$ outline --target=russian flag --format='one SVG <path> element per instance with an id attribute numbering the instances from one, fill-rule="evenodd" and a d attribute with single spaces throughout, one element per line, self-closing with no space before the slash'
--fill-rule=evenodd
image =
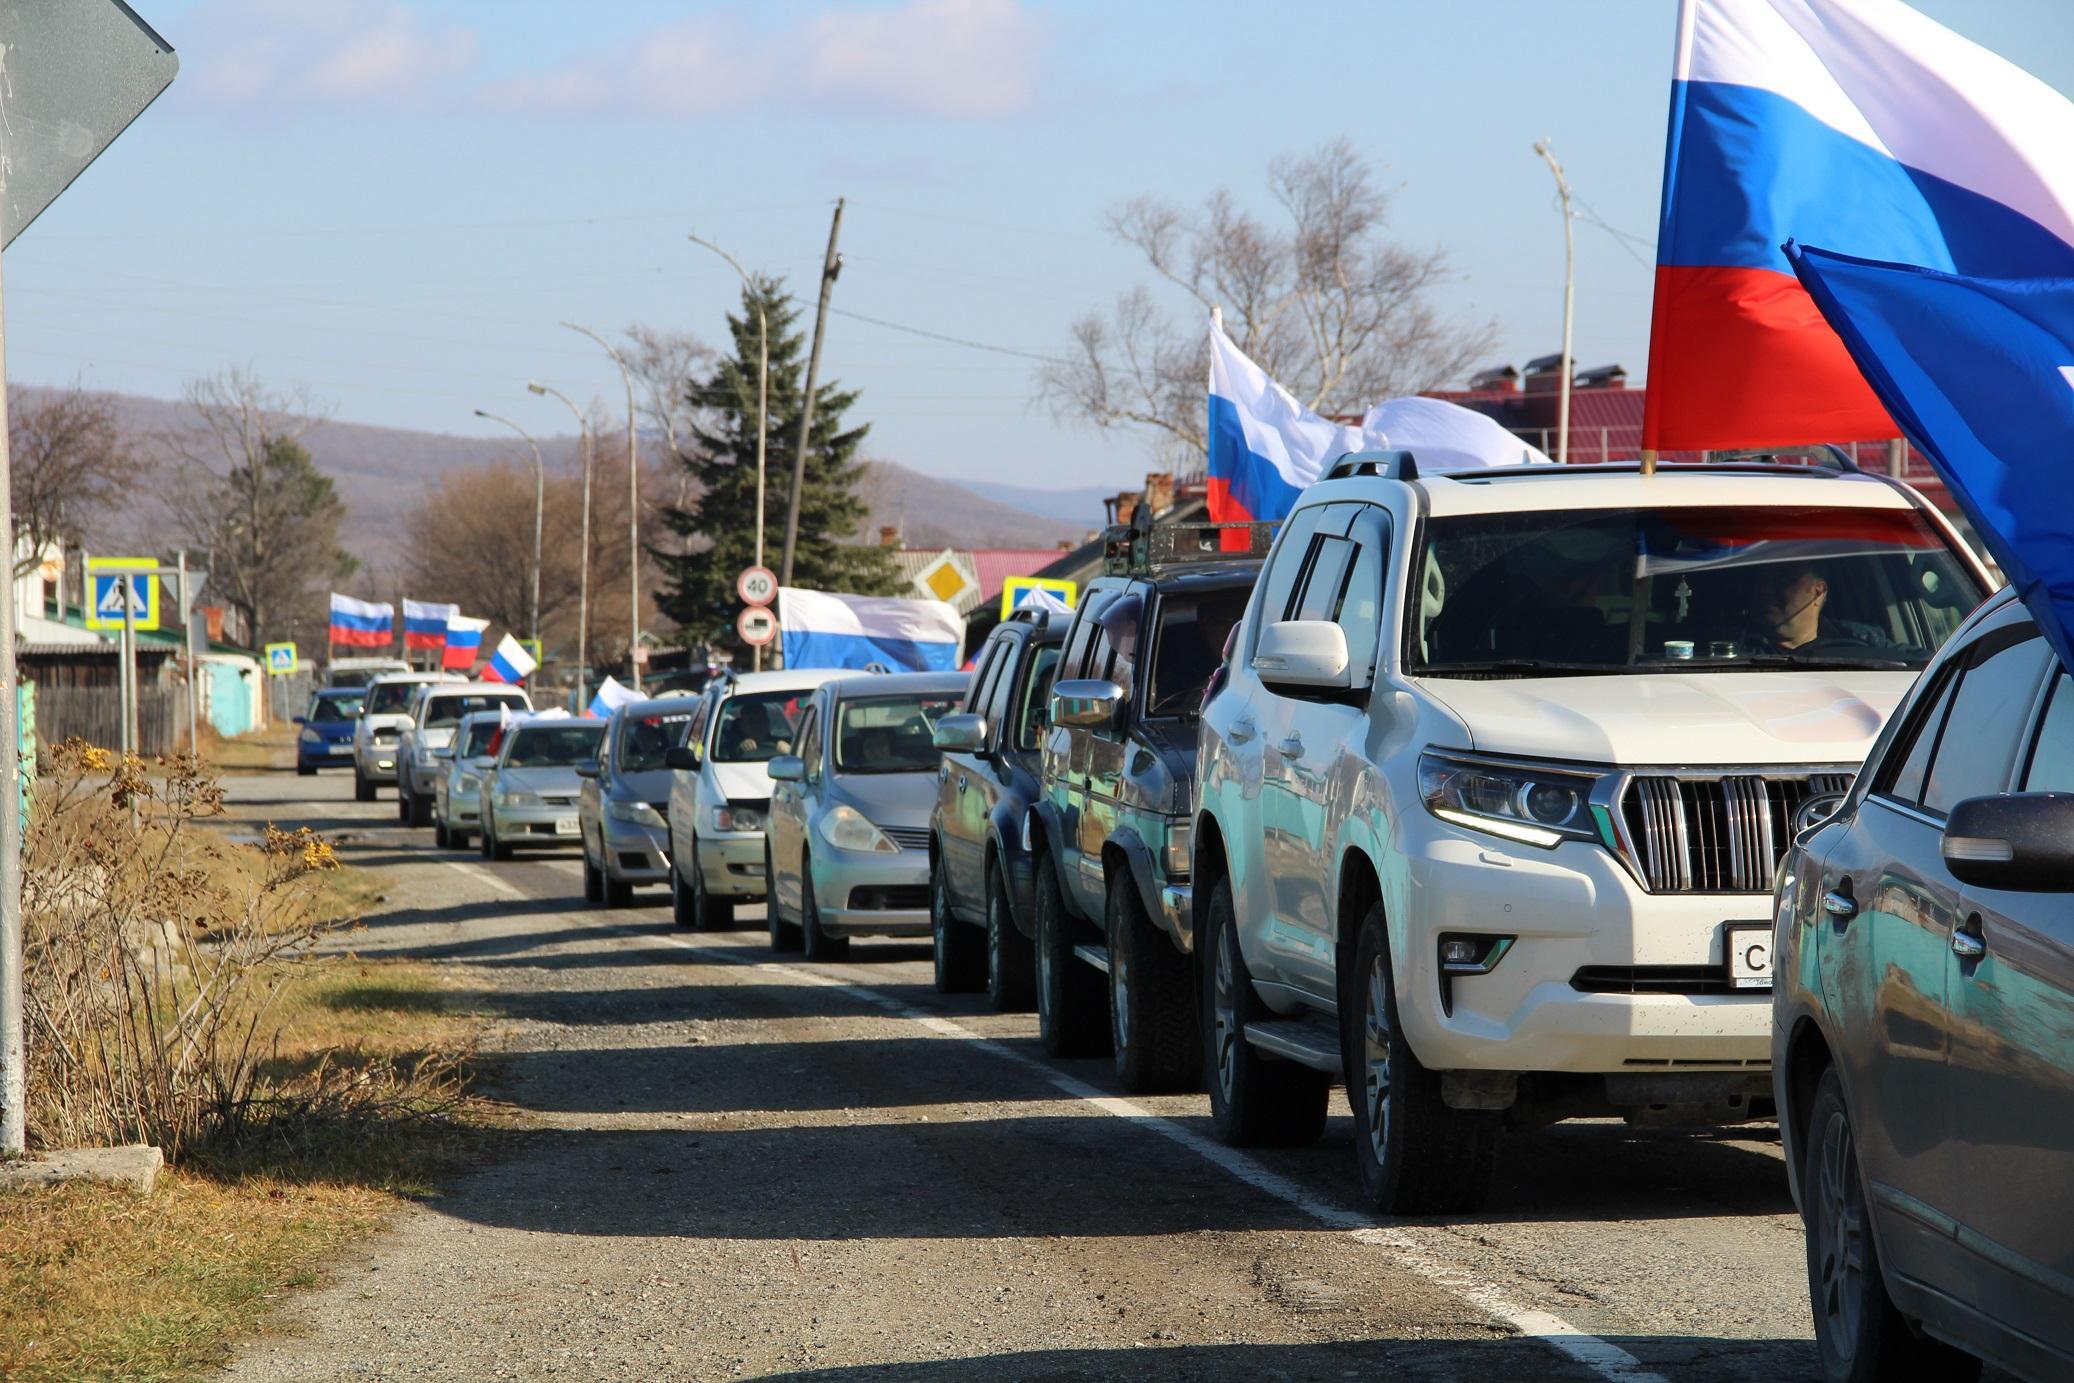
<path id="1" fill-rule="evenodd" d="M 452 604 L 420 602 L 406 598 L 403 602 L 406 649 L 437 649 L 445 645 L 449 620 L 458 614 L 458 607 Z"/>
<path id="2" fill-rule="evenodd" d="M 329 642 L 334 645 L 375 648 L 389 644 L 393 637 L 393 605 L 387 602 L 379 603 L 366 602 L 336 593 L 330 593 Z"/>
<path id="3" fill-rule="evenodd" d="M 481 674 L 485 680 L 513 683 L 523 682 L 538 666 L 533 658 L 512 634 L 506 633 Z"/>
<path id="4" fill-rule="evenodd" d="M 956 670 L 966 623 L 951 605 L 938 601 L 863 596 L 781 587 L 776 600 L 786 668 L 842 668 L 887 672 Z"/>
<path id="5" fill-rule="evenodd" d="M 461 616 L 457 610 L 447 620 L 442 666 L 445 670 L 466 670 L 472 667 L 480 652 L 482 638 L 490 620 Z"/>
<path id="6" fill-rule="evenodd" d="M 1659 236 L 1643 446 L 1663 450 L 1776 445 L 1900 435 L 1794 273 L 1781 247 L 1790 239 L 1862 257 L 1987 278 L 2074 277 L 2074 105 L 2033 76 L 1894 0 L 1683 0 L 1679 18 Z"/>
<path id="7" fill-rule="evenodd" d="M 607 719 L 621 706 L 632 704 L 642 699 L 640 693 L 617 682 L 615 678 L 608 675 L 599 686 L 585 714 L 588 718 Z"/>

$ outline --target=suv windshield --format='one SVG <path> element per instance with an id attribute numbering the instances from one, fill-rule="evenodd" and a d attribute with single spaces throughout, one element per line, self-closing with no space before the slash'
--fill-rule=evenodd
<path id="1" fill-rule="evenodd" d="M 407 710 L 410 700 L 422 684 L 415 682 L 392 682 L 375 685 L 369 691 L 365 704 L 365 713 L 370 715 L 389 714 L 402 714 Z"/>
<path id="2" fill-rule="evenodd" d="M 683 742 L 686 728 L 692 718 L 695 702 L 687 702 L 684 710 L 622 717 L 614 753 L 617 773 L 640 773 L 664 768 L 666 750 Z"/>
<path id="3" fill-rule="evenodd" d="M 796 727 L 812 689 L 738 694 L 721 703 L 712 737 L 713 757 L 717 762 L 766 762 L 778 754 L 791 752 Z"/>
<path id="4" fill-rule="evenodd" d="M 838 704 L 834 749 L 836 770 L 846 774 L 885 774 L 935 771 L 939 756 L 932 739 L 937 721 L 958 709 L 962 693 L 949 693 L 846 698 Z"/>
<path id="5" fill-rule="evenodd" d="M 425 728 L 451 726 L 470 713 L 495 710 L 506 705 L 517 711 L 526 708 L 525 698 L 514 692 L 500 693 L 474 693 L 463 695 L 441 695 L 428 700 L 426 704 L 424 723 Z"/>
<path id="6" fill-rule="evenodd" d="M 1768 506 L 1574 510 L 1442 517 L 1429 520 L 1407 657 L 1412 674 L 1451 676 L 1655 672 L 1699 665 L 1710 671 L 1791 667 L 1919 669 L 1983 596 L 1972 574 L 1923 515 L 1913 510 Z"/>
<path id="7" fill-rule="evenodd" d="M 306 716 L 307 720 L 315 722 L 331 722 L 355 719 L 361 714 L 364 697 L 364 693 L 356 689 L 343 691 L 323 691 L 316 694 Z"/>
<path id="8" fill-rule="evenodd" d="M 595 759 L 604 728 L 603 724 L 579 724 L 523 725 L 516 732 L 504 762 L 506 768 L 569 767 Z"/>
<path id="9" fill-rule="evenodd" d="M 1158 640 L 1155 651 L 1146 714 L 1152 716 L 1195 716 L 1206 684 L 1220 663 L 1227 636 L 1240 619 L 1251 594 L 1250 588 L 1233 588 L 1194 596 L 1169 594 L 1161 601 Z"/>

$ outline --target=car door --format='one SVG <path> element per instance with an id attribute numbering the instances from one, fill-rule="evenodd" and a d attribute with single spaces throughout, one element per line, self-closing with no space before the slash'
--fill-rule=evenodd
<path id="1" fill-rule="evenodd" d="M 1054 719 L 1047 733 L 1045 757 L 1045 787 L 1056 815 L 1064 882 L 1076 879 L 1082 840 L 1088 766 L 1093 732 L 1089 727 L 1065 725 Z M 1098 617 L 1114 594 L 1113 588 L 1091 591 L 1078 613 L 1069 635 L 1056 681 L 1066 681 L 1090 675 L 1086 670 L 1099 633 Z"/>
<path id="2" fill-rule="evenodd" d="M 987 754 L 985 744 L 975 753 L 947 753 L 940 759 L 939 780 L 942 864 L 954 901 L 977 898 L 984 817 L 977 815 L 973 779 L 985 771 Z M 967 713 L 989 717 L 988 736 L 995 734 L 988 702 L 1012 662 L 1015 645 L 1007 635 L 990 638 L 962 709 Z"/>
<path id="3" fill-rule="evenodd" d="M 1103 863 L 1104 845 L 1118 833 L 1124 815 L 1121 797 L 1128 736 L 1124 726 L 1136 723 L 1144 708 L 1136 652 L 1148 645 L 1147 631 L 1156 615 L 1153 591 L 1134 584 L 1105 611 L 1085 677 L 1113 682 L 1125 690 L 1119 724 L 1087 730 L 1086 765 L 1081 781 L 1083 797 L 1078 827 L 1077 880 L 1079 909 L 1091 919 L 1105 916 L 1107 880 Z"/>
<path id="4" fill-rule="evenodd" d="M 2067 1193 L 2074 1162 L 2074 881 L 2056 892 L 2023 892 L 1967 886 L 1962 893 L 1962 933 L 1982 950 L 1978 957 L 1947 954 L 1953 1108 L 1951 1136 L 1959 1243 L 1972 1251 L 1976 1306 L 2009 1328 L 2074 1355 L 2074 1200 Z M 2014 764 L 2013 785 L 2023 792 L 2074 792 L 2074 678 L 2056 673 L 2036 732 Z"/>
<path id="5" fill-rule="evenodd" d="M 805 783 L 774 781 L 767 823 L 771 876 L 769 890 L 793 916 L 799 914 L 802 904 L 800 864 L 805 847 Z M 803 762 L 811 765 L 819 741 L 822 703 L 817 694 L 802 716 L 794 746 Z"/>
<path id="6" fill-rule="evenodd" d="M 1881 1228 L 1880 1245 L 1890 1269 L 1944 1292 L 1965 1291 L 1949 1246 L 1957 1175 L 1949 1139 L 1956 1100 L 1949 1055 L 1948 966 L 1951 938 L 1964 919 L 1959 884 L 1943 863 L 1940 846 L 1944 811 L 1990 778 L 2000 788 L 2037 684 L 2036 643 L 2006 625 L 1986 633 L 1945 663 L 1936 686 L 1911 712 L 1911 723 L 1885 754 L 1866 798 L 1821 865 L 1823 909 L 1816 946 L 1839 1059 L 1843 1063 L 1862 1168 Z"/>
<path id="7" fill-rule="evenodd" d="M 1010 782 L 1014 737 L 1010 720 L 1019 670 L 1028 660 L 1029 639 L 1019 631 L 1004 640 L 995 676 L 982 701 L 976 702 L 986 721 L 986 738 L 963 786 L 958 789 L 961 835 L 969 845 L 968 871 L 956 896 L 959 906 L 975 919 L 983 919 L 985 907 L 985 875 L 990 821 Z"/>
<path id="8" fill-rule="evenodd" d="M 578 776 L 578 813 L 579 829 L 586 851 L 595 842 L 598 860 L 605 858 L 603 831 L 604 803 L 608 800 L 614 735 L 612 724 L 608 723 L 607 732 L 600 740 L 595 772 L 589 776 Z"/>

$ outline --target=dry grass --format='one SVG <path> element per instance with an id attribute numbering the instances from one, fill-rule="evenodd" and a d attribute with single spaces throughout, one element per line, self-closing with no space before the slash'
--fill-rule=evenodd
<path id="1" fill-rule="evenodd" d="M 293 768 L 296 737 L 301 729 L 291 722 L 276 721 L 263 730 L 231 738 L 223 737 L 206 725 L 200 728 L 201 758 L 214 769 L 232 772 Z"/>
<path id="2" fill-rule="evenodd" d="M 491 1135 L 464 1105 L 457 1118 L 341 1121 L 305 1129 L 306 1137 L 221 1151 L 198 1150 L 146 1199 L 117 1188 L 76 1185 L 49 1191 L 0 1194 L 0 1379 L 188 1379 L 222 1361 L 229 1341 L 256 1328 L 282 1293 L 312 1284 L 342 1248 L 377 1231 L 407 1199 L 429 1194 L 443 1174 L 483 1154 Z M 329 1064 L 346 1072 L 437 1053 L 466 1052 L 480 1026 L 480 1017 L 456 1008 L 436 968 L 337 958 L 310 965 L 285 990 L 278 1006 L 284 1025 L 276 1059 L 286 1068 Z"/>

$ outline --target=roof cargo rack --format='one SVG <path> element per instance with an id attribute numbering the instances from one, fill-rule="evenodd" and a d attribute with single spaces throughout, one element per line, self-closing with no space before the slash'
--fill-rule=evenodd
<path id="1" fill-rule="evenodd" d="M 1155 523 L 1148 531 L 1133 524 L 1112 524 L 1103 531 L 1103 571 L 1109 575 L 1130 575 L 1206 562 L 1263 560 L 1270 549 L 1279 521 L 1262 522 L 1193 522 Z"/>

